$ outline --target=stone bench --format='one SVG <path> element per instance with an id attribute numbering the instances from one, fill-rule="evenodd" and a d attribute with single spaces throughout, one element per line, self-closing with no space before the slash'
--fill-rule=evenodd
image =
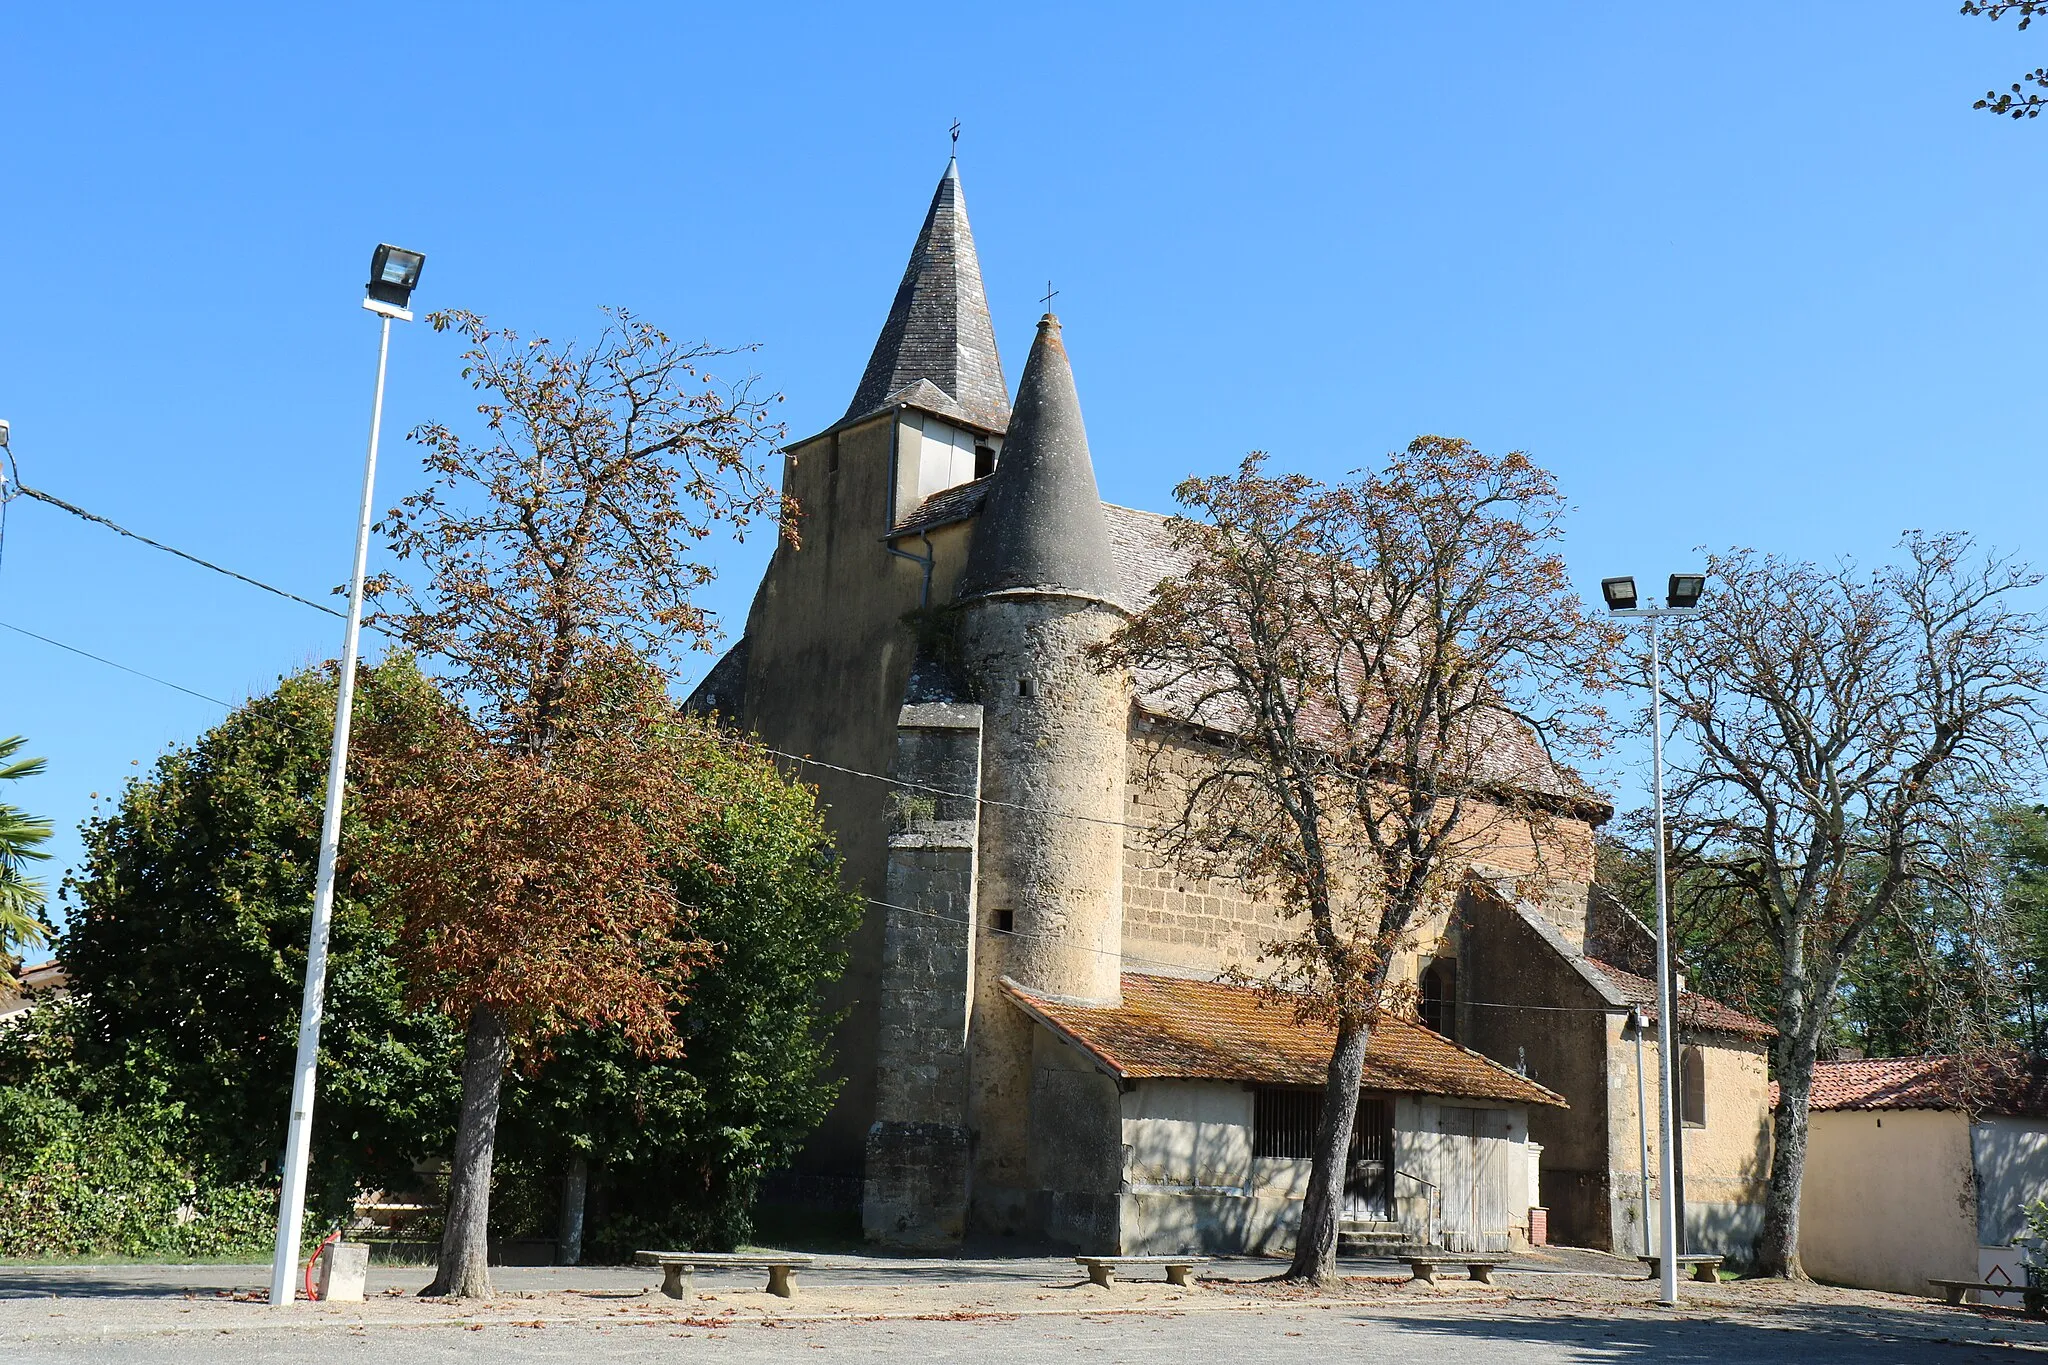
<path id="1" fill-rule="evenodd" d="M 1930 1278 L 1929 1283 L 1942 1290 L 1946 1303 L 1957 1306 L 1965 1305 L 1965 1296 L 1972 1291 L 1998 1295 L 2020 1295 L 2027 1313 L 2039 1315 L 2048 1303 L 2048 1292 L 2023 1284 L 1982 1282 L 1982 1281 Z"/>
<path id="2" fill-rule="evenodd" d="M 1685 1254 L 1674 1258 L 1681 1273 L 1698 1282 L 1712 1284 L 1719 1282 L 1718 1272 L 1724 1258 L 1718 1255 L 1697 1255 Z M 1645 1255 L 1636 1258 L 1648 1267 L 1648 1279 L 1658 1279 L 1661 1273 L 1661 1257 Z"/>
<path id="3" fill-rule="evenodd" d="M 694 1272 L 698 1269 L 747 1268 L 765 1268 L 768 1274 L 767 1291 L 780 1297 L 793 1298 L 795 1291 L 793 1275 L 796 1269 L 811 1265 L 814 1258 L 802 1255 L 637 1251 L 634 1258 L 638 1263 L 661 1266 L 663 1273 L 662 1293 L 673 1299 L 694 1300 Z"/>
<path id="4" fill-rule="evenodd" d="M 1187 1287 L 1191 1268 L 1210 1262 L 1211 1258 L 1198 1256 L 1117 1256 L 1113 1257 L 1074 1257 L 1076 1263 L 1086 1268 L 1091 1281 L 1098 1286 L 1109 1287 L 1114 1284 L 1119 1268 L 1139 1266 L 1164 1266 L 1167 1283 Z"/>
<path id="5" fill-rule="evenodd" d="M 1435 1284 L 1438 1278 L 1438 1267 L 1448 1265 L 1461 1265 L 1466 1267 L 1469 1278 L 1475 1282 L 1491 1285 L 1494 1268 L 1505 1263 L 1506 1258 L 1464 1255 L 1406 1256 L 1414 1279 L 1426 1283 Z"/>

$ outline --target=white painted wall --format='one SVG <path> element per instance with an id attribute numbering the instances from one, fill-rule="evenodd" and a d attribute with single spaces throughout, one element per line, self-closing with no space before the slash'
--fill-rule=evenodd
<path id="1" fill-rule="evenodd" d="M 2024 1206 L 2048 1197 L 2048 1120 L 2033 1118 L 1989 1118 L 1972 1125 L 1971 1133 L 1972 1156 L 1979 1189 L 1977 1216 L 1979 1245 L 1988 1247 L 2005 1247 L 2025 1232 Z"/>
<path id="2" fill-rule="evenodd" d="M 1141 1082 L 1122 1096 L 1122 1121 L 1126 1177 L 1131 1184 L 1242 1189 L 1252 1184 L 1253 1095 L 1242 1085 L 1209 1081 L 1151 1080 Z"/>
<path id="3" fill-rule="evenodd" d="M 1818 1280 L 1913 1295 L 1928 1295 L 1930 1278 L 1969 1279 L 1978 1272 L 1977 1206 L 1969 1124 L 1961 1114 L 1947 1111 L 1911 1110 L 1882 1112 L 1830 1111 L 1810 1114 L 1808 1152 L 1802 1187 L 1800 1252 L 1805 1269 Z"/>

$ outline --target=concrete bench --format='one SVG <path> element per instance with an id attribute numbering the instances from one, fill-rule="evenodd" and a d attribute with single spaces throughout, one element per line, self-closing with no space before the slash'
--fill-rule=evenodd
<path id="1" fill-rule="evenodd" d="M 1471 1281 L 1491 1285 L 1494 1268 L 1505 1263 L 1505 1258 L 1478 1256 L 1443 1255 L 1439 1256 L 1407 1256 L 1414 1279 L 1433 1284 L 1437 1282 L 1439 1266 L 1460 1265 L 1465 1266 Z"/>
<path id="2" fill-rule="evenodd" d="M 648 1251 L 636 1251 L 635 1259 L 638 1263 L 661 1266 L 663 1273 L 662 1293 L 671 1298 L 689 1300 L 695 1298 L 694 1273 L 697 1269 L 746 1268 L 765 1268 L 768 1274 L 767 1291 L 780 1297 L 794 1298 L 794 1270 L 813 1264 L 813 1257 L 800 1255 L 765 1254 L 736 1254 Z"/>
<path id="3" fill-rule="evenodd" d="M 1957 1306 L 1965 1305 L 1965 1296 L 1972 1291 L 1996 1295 L 2019 1295 L 2028 1313 L 2039 1315 L 2048 1301 L 2048 1293 L 2029 1285 L 1952 1279 L 1930 1278 L 1929 1283 L 1942 1290 L 1946 1303 Z"/>
<path id="4" fill-rule="evenodd" d="M 1139 1266 L 1163 1266 L 1168 1284 L 1187 1286 L 1191 1269 L 1196 1266 L 1209 1263 L 1211 1258 L 1198 1256 L 1120 1256 L 1116 1257 L 1074 1257 L 1076 1263 L 1088 1269 L 1090 1281 L 1099 1286 L 1108 1287 L 1114 1284 L 1119 1268 Z"/>
<path id="5" fill-rule="evenodd" d="M 1674 1258 L 1680 1272 L 1698 1282 L 1712 1284 L 1719 1282 L 1718 1270 L 1724 1258 L 1718 1255 L 1702 1255 L 1680 1255 Z M 1648 1279 L 1658 1279 L 1661 1273 L 1661 1257 L 1645 1255 L 1637 1258 L 1648 1267 Z"/>

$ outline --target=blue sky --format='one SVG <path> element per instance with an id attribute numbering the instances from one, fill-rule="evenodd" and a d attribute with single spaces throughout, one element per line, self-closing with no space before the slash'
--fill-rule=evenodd
<path id="1" fill-rule="evenodd" d="M 589 335 L 600 304 L 626 304 L 680 335 L 762 344 L 753 362 L 800 436 L 837 418 L 855 385 L 946 153 L 947 123 L 963 120 L 962 172 L 1000 338 L 1014 382 L 1048 276 L 1055 280 L 1106 498 L 1161 509 L 1175 481 L 1265 447 L 1284 465 L 1334 475 L 1426 431 L 1528 450 L 1558 473 L 1575 506 L 1569 558 L 1589 594 L 1604 573 L 1684 568 L 1697 546 L 1753 545 L 1804 557 L 1882 559 L 1903 528 L 1962 529 L 2041 561 L 2043 400 L 2029 327 L 2043 304 L 2035 228 L 2048 217 L 2048 124 L 2008 124 L 1969 109 L 1972 97 L 2048 59 L 2048 35 L 1957 17 L 1953 2 L 1848 4 L 1176 6 L 405 5 L 384 19 L 361 7 L 13 6 L 0 21 L 6 76 L 0 404 L 26 481 L 160 538 L 311 596 L 345 579 L 374 355 L 374 319 L 357 308 L 369 250 L 381 238 L 428 252 L 422 306 L 464 306 L 530 332 Z M 0 619 L 232 702 L 339 648 L 334 620 L 204 573 L 23 500 L 6 518 Z M 0 733 L 25 733 L 51 766 L 21 797 L 59 822 L 58 864 L 77 856 L 76 822 L 164 749 L 219 719 L 220 707 L 0 631 Z M 395 337 L 386 432 L 468 411 L 451 341 L 415 325 Z M 712 603 L 737 627 L 768 546 L 723 547 Z M 387 439 L 380 503 L 417 483 L 415 451 Z M 1626 761 L 1608 776 L 1624 805 L 1641 793 Z"/>

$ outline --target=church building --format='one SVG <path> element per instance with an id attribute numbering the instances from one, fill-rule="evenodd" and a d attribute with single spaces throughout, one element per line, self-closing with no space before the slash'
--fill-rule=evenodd
<path id="1" fill-rule="evenodd" d="M 754 599 L 743 636 L 706 676 L 690 703 L 791 756 L 820 790 L 849 878 L 870 905 L 840 988 L 840 1099 L 802 1164 L 814 1187 L 857 1191 L 865 1234 L 880 1244 L 938 1249 L 1002 1235 L 1094 1253 L 1285 1251 L 1297 1225 L 1331 1035 L 1225 978 L 1289 929 L 1281 909 L 1232 884 L 1198 882 L 1164 863 L 1147 842 L 1176 799 L 1157 774 L 1200 770 L 1204 727 L 1152 680 L 1096 670 L 1087 658 L 1176 569 L 1163 515 L 1102 503 L 1065 337 L 1056 316 L 1042 316 L 1013 399 L 999 354 L 956 165 L 940 180 L 882 331 L 842 419 L 785 450 L 784 487 L 801 508 L 801 543 L 779 545 Z M 1385 1020 L 1373 1033 L 1345 1188 L 1347 1245 L 1502 1249 L 1537 1239 L 1635 1252 L 1659 1191 L 1644 1177 L 1636 1065 L 1656 1105 L 1649 935 L 1593 884 L 1593 833 L 1611 807 L 1560 773 L 1562 854 L 1533 859 L 1531 831 L 1509 819 L 1456 910 L 1424 928 L 1395 971 L 1417 987 L 1418 1017 Z M 1681 998 L 1684 1211 L 1692 1248 L 1744 1257 L 1760 1220 L 1769 1149 L 1764 1024 L 1689 993 Z M 1211 451 L 1189 459 L 1226 468 L 1239 452 Z"/>

